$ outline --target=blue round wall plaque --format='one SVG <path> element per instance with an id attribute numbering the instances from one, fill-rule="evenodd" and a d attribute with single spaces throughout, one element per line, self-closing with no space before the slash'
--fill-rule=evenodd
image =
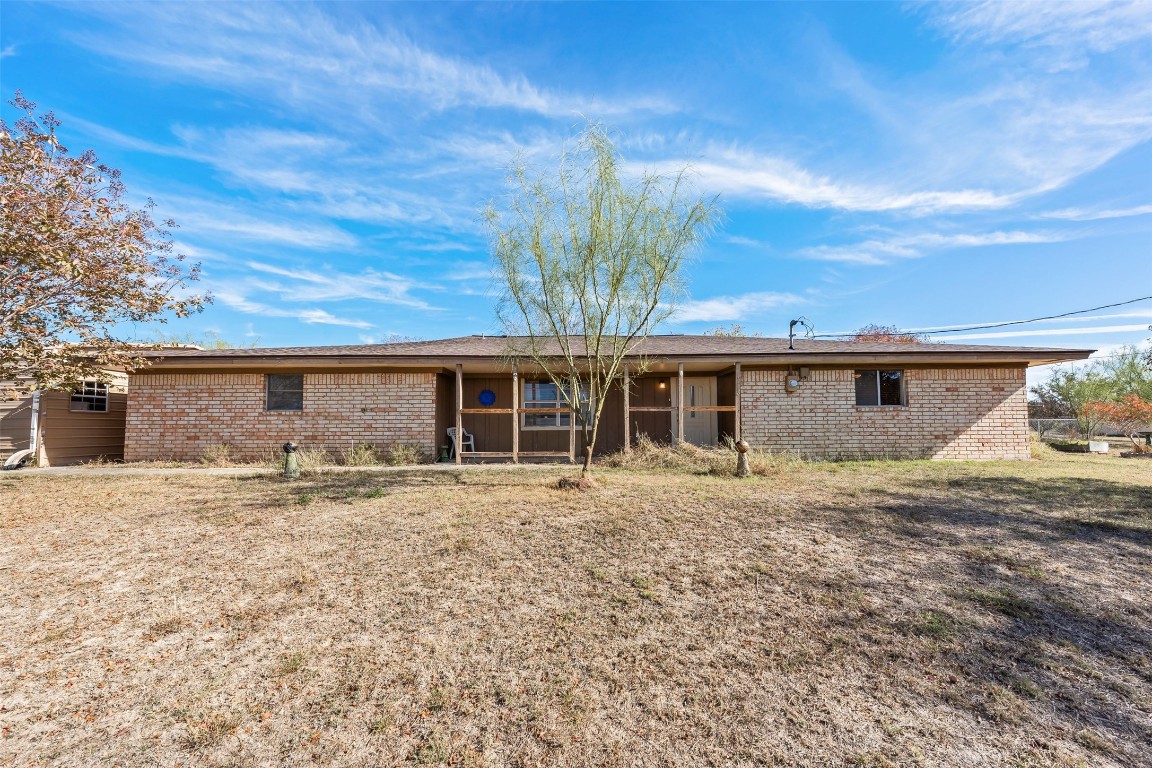
<path id="1" fill-rule="evenodd" d="M 492 406 L 496 401 L 496 395 L 492 390 L 486 389 L 479 393 L 479 400 L 480 404 L 486 407 Z"/>

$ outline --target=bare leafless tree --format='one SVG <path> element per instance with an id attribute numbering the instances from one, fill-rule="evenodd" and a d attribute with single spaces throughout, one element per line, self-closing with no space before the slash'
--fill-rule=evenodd
<path id="1" fill-rule="evenodd" d="M 622 178 L 619 154 L 603 127 L 592 125 L 582 134 L 573 149 L 562 154 L 558 170 L 542 174 L 518 160 L 510 178 L 511 193 L 502 205 L 490 204 L 487 214 L 493 252 L 503 284 L 497 314 L 509 339 L 508 357 L 531 362 L 558 387 L 574 419 L 588 409 L 580 424 L 584 442 L 583 476 L 589 473 L 607 391 L 624 375 L 624 360 L 633 355 L 639 342 L 672 313 L 682 290 L 681 272 L 687 255 L 707 237 L 719 214 L 715 198 L 697 197 L 688 189 L 686 169 L 669 176 L 646 172 L 636 179 Z"/>

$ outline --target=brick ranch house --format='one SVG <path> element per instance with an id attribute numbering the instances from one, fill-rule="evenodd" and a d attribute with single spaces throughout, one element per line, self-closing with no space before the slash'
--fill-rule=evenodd
<path id="1" fill-rule="evenodd" d="M 640 343 L 627 382 L 607 392 L 596 452 L 602 454 L 630 446 L 640 434 L 655 440 L 714 445 L 726 435 L 745 439 L 758 449 L 827 458 L 881 456 L 944 459 L 1029 459 L 1025 372 L 1028 366 L 1086 358 L 1092 350 L 941 344 L 797 340 L 791 350 L 786 339 L 675 335 L 659 335 Z M 228 445 L 238 456 L 261 457 L 287 441 L 338 452 L 363 443 L 385 449 L 402 443 L 436 455 L 449 442 L 448 429 L 459 425 L 474 438 L 474 450 L 458 451 L 455 460 L 569 458 L 582 455 L 579 415 L 565 411 L 556 388 L 529 365 L 509 362 L 507 338 L 474 336 L 431 341 L 380 345 L 214 350 L 180 349 L 149 353 L 153 364 L 130 375 L 125 448 L 125 460 L 194 460 L 215 446 Z"/>

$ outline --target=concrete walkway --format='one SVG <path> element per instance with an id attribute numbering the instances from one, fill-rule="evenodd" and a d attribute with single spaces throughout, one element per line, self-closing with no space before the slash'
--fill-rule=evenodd
<path id="1" fill-rule="evenodd" d="M 0 472 L 0 479 L 19 476 L 62 476 L 81 475 L 85 476 L 128 475 L 240 475 L 245 476 L 281 473 L 281 469 L 255 466 L 249 467 L 175 467 L 159 468 L 106 465 L 39 468 L 29 468 Z M 572 468 L 579 465 L 569 464 L 523 463 L 473 464 L 435 463 L 404 466 L 327 466 L 303 471 L 324 473 L 357 472 L 390 473 L 400 472 L 483 471 Z"/>

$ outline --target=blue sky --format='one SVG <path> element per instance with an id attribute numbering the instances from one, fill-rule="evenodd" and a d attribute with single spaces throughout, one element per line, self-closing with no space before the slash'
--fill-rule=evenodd
<path id="1" fill-rule="evenodd" d="M 820 332 L 850 331 L 873 321 L 909 329 L 1032 318 L 1152 295 L 1152 3 L 717 4 L 28 4 L 0 3 L 0 77 L 5 100 L 18 89 L 63 120 L 62 136 L 73 150 L 94 147 L 103 160 L 123 170 L 130 193 L 177 220 L 179 249 L 203 264 L 204 284 L 217 298 L 207 312 L 166 329 L 266 346 L 370 342 L 395 334 L 427 338 L 496 331 L 487 244 L 478 211 L 505 192 L 505 170 L 516 153 L 546 166 L 590 118 L 609 125 L 629 168 L 692 168 L 698 191 L 719 195 L 725 222 L 689 267 L 690 298 L 666 331 L 689 333 L 736 322 L 767 335 L 784 335 L 790 318 L 804 314 Z M 956 341 L 1104 348 L 1146 340 L 1152 301 L 1066 320 L 949 337 Z"/>

